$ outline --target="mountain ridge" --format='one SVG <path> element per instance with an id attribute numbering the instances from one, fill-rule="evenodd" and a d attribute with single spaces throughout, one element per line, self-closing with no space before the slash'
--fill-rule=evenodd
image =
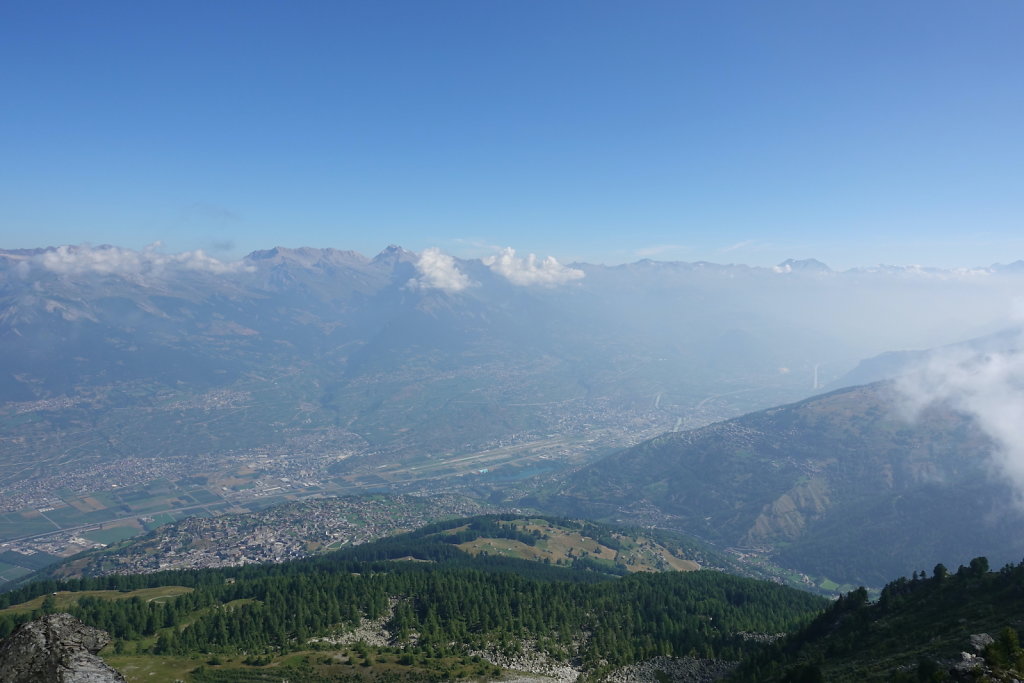
<path id="1" fill-rule="evenodd" d="M 1022 518 L 1013 505 L 1014 494 L 1005 481 L 994 477 L 989 454 L 993 443 L 967 416 L 936 405 L 911 422 L 901 415 L 892 384 L 883 383 L 844 389 L 689 431 L 664 435 L 612 455 L 565 476 L 561 485 L 522 502 L 569 514 L 587 514 L 603 520 L 624 517 L 682 531 L 716 543 L 767 556 L 813 576 L 877 586 L 895 569 L 931 565 L 939 558 L 961 558 L 1000 547 L 997 561 L 1007 561 L 1024 550 L 1024 541 L 1011 531 Z"/>

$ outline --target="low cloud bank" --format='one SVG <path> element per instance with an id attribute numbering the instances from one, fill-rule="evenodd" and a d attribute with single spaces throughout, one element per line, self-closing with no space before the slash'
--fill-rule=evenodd
<path id="1" fill-rule="evenodd" d="M 482 262 L 492 270 L 501 275 L 514 284 L 521 286 L 538 285 L 552 287 L 583 278 L 586 274 L 581 270 L 561 265 L 551 256 L 539 261 L 533 252 L 525 258 L 517 257 L 514 249 L 506 246 L 498 255 L 489 257 Z"/>
<path id="2" fill-rule="evenodd" d="M 164 271 L 187 270 L 221 274 L 252 270 L 252 267 L 240 262 L 225 262 L 209 256 L 202 249 L 172 254 L 168 254 L 158 251 L 161 245 L 156 243 L 140 251 L 113 246 L 65 245 L 33 256 L 30 260 L 23 262 L 25 268 L 37 267 L 47 271 L 63 275 L 97 274 L 130 277 L 157 275 Z"/>
<path id="3" fill-rule="evenodd" d="M 476 284 L 465 274 L 459 270 L 453 257 L 445 254 L 435 247 L 424 249 L 415 265 L 420 276 L 409 280 L 406 286 L 410 289 L 437 289 L 450 293 L 460 292 Z"/>
<path id="4" fill-rule="evenodd" d="M 977 424 L 995 443 L 996 449 L 992 455 L 993 462 L 1015 487 L 1020 502 L 1024 503 L 1024 353 L 1018 350 L 979 354 L 966 349 L 937 351 L 920 368 L 897 381 L 897 388 L 912 418 L 932 404 L 943 403 L 974 418 Z M 1019 339 L 1017 349 L 1021 348 Z"/>

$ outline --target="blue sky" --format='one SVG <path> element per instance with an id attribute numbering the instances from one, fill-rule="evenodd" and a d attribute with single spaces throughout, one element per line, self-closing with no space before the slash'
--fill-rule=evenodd
<path id="1" fill-rule="evenodd" d="M 483 256 L 504 245 L 561 259 L 616 263 L 644 258 L 771 264 L 788 257 L 817 257 L 838 268 L 883 262 L 970 266 L 1024 259 L 1024 3 L 1019 0 L 662 2 L 432 0 L 341 2 L 66 2 L 6 0 L 0 8 L 0 246 L 10 248 L 86 242 L 138 247 L 160 240 L 168 251 L 201 248 L 228 258 L 277 244 L 344 247 L 372 254 L 392 242 L 417 251 L 433 245 L 459 257 Z"/>

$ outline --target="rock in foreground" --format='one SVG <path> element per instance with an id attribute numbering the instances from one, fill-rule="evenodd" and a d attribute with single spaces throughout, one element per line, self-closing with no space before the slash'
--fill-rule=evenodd
<path id="1" fill-rule="evenodd" d="M 107 665 L 96 655 L 111 639 L 106 632 L 86 625 L 76 618 L 66 613 L 48 615 L 20 626 L 5 640 L 0 643 L 0 681 L 11 683 L 125 683 L 127 679 Z"/>

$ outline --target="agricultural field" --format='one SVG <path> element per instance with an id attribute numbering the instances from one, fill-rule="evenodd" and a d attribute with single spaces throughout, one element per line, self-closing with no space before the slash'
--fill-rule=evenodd
<path id="1" fill-rule="evenodd" d="M 36 510 L 26 510 L 21 512 L 10 512 L 0 514 L 0 540 L 5 540 L 22 536 L 50 532 L 60 527 L 49 520 Z"/>
<path id="2" fill-rule="evenodd" d="M 4 562 L 0 562 L 0 582 L 7 581 L 12 581 L 32 573 L 32 570 L 16 565 Z"/>

